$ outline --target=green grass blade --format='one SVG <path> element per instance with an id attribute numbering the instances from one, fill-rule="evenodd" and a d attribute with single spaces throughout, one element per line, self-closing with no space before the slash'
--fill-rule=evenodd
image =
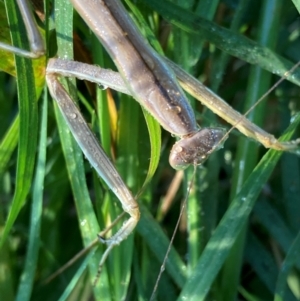
<path id="1" fill-rule="evenodd" d="M 292 0 L 292 1 L 297 9 L 300 14 L 300 1 L 298 0 Z"/>
<path id="2" fill-rule="evenodd" d="M 289 154 L 283 154 L 281 167 L 283 172 L 282 179 L 282 184 L 284 192 L 284 201 L 286 205 L 287 218 L 288 222 L 294 231 L 292 232 L 296 232 L 300 227 L 300 221 L 297 213 L 300 212 L 300 204 L 298 200 L 298 196 L 300 195 L 300 186 L 297 184 L 300 183 L 300 173 L 299 169 L 293 167 L 298 165 L 298 158 L 293 156 Z"/>
<path id="3" fill-rule="evenodd" d="M 77 270 L 72 279 L 68 284 L 68 285 L 63 293 L 58 300 L 58 301 L 62 301 L 69 300 L 72 293 L 75 289 L 77 284 L 78 284 L 79 280 L 80 279 L 87 268 L 90 260 L 91 260 L 94 255 L 94 252 L 91 252 L 84 260 L 81 264 L 79 268 Z"/>
<path id="4" fill-rule="evenodd" d="M 13 152 L 15 149 L 17 145 L 19 136 L 19 116 L 17 116 L 6 133 L 1 141 L 0 146 L 0 177 L 4 172 L 7 168 Z"/>
<path id="5" fill-rule="evenodd" d="M 33 187 L 33 194 L 31 220 L 28 248 L 23 272 L 21 276 L 16 299 L 22 301 L 30 300 L 34 281 L 38 258 L 38 254 L 40 243 L 40 232 L 42 216 L 43 194 L 44 181 L 46 164 L 46 156 L 47 134 L 47 124 L 48 102 L 47 92 L 45 94 L 42 107 L 39 148 L 37 165 Z"/>
<path id="6" fill-rule="evenodd" d="M 161 129 L 159 124 L 158 123 L 147 111 L 143 110 L 144 115 L 148 130 L 149 134 L 150 142 L 151 149 L 150 147 L 150 159 L 148 171 L 142 187 L 142 190 L 148 185 L 153 177 L 158 166 L 160 160 L 161 142 Z"/>
<path id="7" fill-rule="evenodd" d="M 44 280 L 96 237 L 98 231 L 105 228 L 122 209 L 112 192 L 85 160 L 60 116 L 53 109 L 52 100 L 48 109 L 47 154 L 43 192 L 43 212 L 40 216 L 42 227 L 36 242 L 40 247 L 37 265 L 32 287 L 31 300 L 105 300 L 149 300 L 177 219 L 188 181 L 175 175 L 168 162 L 169 153 L 175 139 L 147 119 L 131 97 L 77 80 L 77 91 L 80 110 L 100 141 L 111 159 L 141 205 L 141 219 L 135 231 L 111 253 L 106 263 L 97 288 L 91 287 L 103 249 L 102 245 L 82 263 L 76 263 L 52 282 L 44 286 Z M 181 293 L 190 293 L 191 300 L 200 299 L 204 293 L 207 300 L 228 301 L 228 291 L 238 292 L 237 300 L 273 300 L 277 290 L 285 301 L 298 299 L 299 264 L 286 263 L 299 231 L 299 156 L 284 154 L 267 181 L 259 177 L 245 186 L 238 185 L 245 194 L 228 210 L 231 190 L 235 181 L 248 178 L 239 171 L 234 179 L 234 168 L 250 166 L 254 156 L 252 152 L 240 163 L 237 159 L 238 140 L 242 134 L 233 131 L 221 150 L 214 154 L 198 169 L 193 189 L 191 210 L 184 214 L 156 294 L 158 300 L 175 301 Z M 260 0 L 220 1 L 197 0 L 186 3 L 177 1 L 181 8 L 167 1 L 148 1 L 156 10 L 151 9 L 146 1 L 126 1 L 126 4 L 143 34 L 158 52 L 176 61 L 241 113 L 250 88 L 254 94 L 270 73 L 260 79 L 247 62 L 257 62 L 257 68 L 266 66 L 272 70 L 278 67 L 278 58 L 284 57 L 290 62 L 299 60 L 299 46 L 298 14 L 293 1 L 285 1 L 279 13 L 280 22 L 277 30 L 262 30 L 271 36 L 275 34 L 279 41 L 274 54 L 254 41 L 261 30 L 258 26 Z M 99 44 L 76 12 L 73 24 L 69 1 L 63 0 L 46 1 L 50 10 L 44 20 L 35 15 L 41 30 L 45 29 L 49 57 L 57 56 L 56 34 L 58 38 L 59 57 L 72 58 L 72 40 L 76 60 L 110 69 L 117 70 L 105 50 L 98 54 Z M 2 226 L 11 207 L 16 182 L 17 154 L 14 150 L 19 138 L 19 122 L 15 79 L 10 74 L 15 74 L 13 55 L 1 53 L 0 67 L 5 73 L 0 74 L 0 130 L 1 134 L 0 153 L 0 222 Z M 0 295 L 15 301 L 17 289 L 16 284 L 24 268 L 29 241 L 34 236 L 28 232 L 31 226 L 30 203 L 26 202 L 1 250 L 0 261 Z M 291 118 L 299 109 L 299 91 L 296 85 L 284 81 L 267 99 L 267 112 L 262 114 L 264 129 L 278 137 L 288 125 Z M 232 281 L 222 282 L 222 266 L 251 210 L 249 234 L 241 267 L 235 259 L 230 270 L 241 271 L 238 283 Z M 195 114 L 199 126 L 228 126 L 223 121 L 195 101 Z M 17 31 L 15 26 L 8 27 L 0 2 L 0 42 L 10 42 L 9 33 Z M 34 90 L 39 91 L 39 76 L 44 81 L 45 64 L 40 64 Z M 264 169 L 260 164 L 254 174 L 269 172 L 270 156 Z M 23 284 L 18 295 L 28 299 L 29 292 Z M 277 16 L 270 13 L 264 21 L 275 21 Z M 108 233 L 107 238 L 121 226 L 122 221 Z M 257 202 L 253 207 L 254 194 L 261 190 Z M 258 161 L 266 151 L 260 146 Z M 67 82 L 73 96 L 73 82 Z M 278 70 L 282 74 L 287 68 L 282 65 Z M 188 290 L 194 282 L 196 292 Z M 97 94 L 104 95 L 101 105 Z M 175 188 L 173 179 L 180 179 Z M 8 1 L 11 6 L 16 1 Z M 284 264 L 282 270 L 277 266 Z"/>
<path id="8" fill-rule="evenodd" d="M 265 286 L 269 291 L 270 293 L 274 293 L 277 274 L 278 268 L 274 259 L 269 251 L 259 240 L 253 233 L 250 233 L 247 238 L 247 241 L 245 253 L 245 257 L 246 261 L 250 264 L 253 270 L 260 276 L 260 280 Z"/>
<path id="9" fill-rule="evenodd" d="M 15 193 L 11 208 L 9 213 L 3 233 L 1 237 L 0 246 L 2 246 L 12 226 L 25 202 L 32 183 L 32 178 L 35 159 L 35 153 L 37 140 L 38 120 L 37 106 L 32 65 L 31 61 L 18 57 L 15 58 L 16 64 L 17 76 L 18 94 L 20 118 L 19 146 L 18 153 L 17 176 Z M 16 21 L 21 19 L 20 16 L 15 15 L 16 10 L 15 5 L 12 1 L 7 1 L 7 11 L 9 14 L 10 23 L 14 25 L 18 24 L 18 29 L 12 32 L 12 36 L 14 45 L 26 48 L 26 44 L 21 38 L 25 36 L 24 31 L 24 27 Z"/>
<path id="10" fill-rule="evenodd" d="M 0 145 L 0 175 L 4 172 L 18 143 L 19 127 L 19 115 L 16 115 L 15 120 L 11 122 L 10 128 L 8 129 L 6 134 L 2 138 Z M 44 86 L 45 80 L 44 76 L 45 70 L 45 56 L 30 62 L 33 68 L 35 82 L 34 85 L 36 93 L 38 99 L 40 95 Z M 11 44 L 11 40 L 10 29 L 8 23 L 4 2 L 0 2 L 0 26 L 1 30 L 0 37 L 0 42 L 4 43 Z M 15 77 L 16 77 L 16 68 L 15 64 L 14 55 L 6 51 L 0 50 L 1 59 L 0 62 L 0 70 Z M 21 26 L 22 30 L 24 30 L 24 26 L 21 24 L 16 26 L 13 34 L 17 36 L 18 26 Z M 13 11 L 17 9 L 16 6 L 12 7 L 11 5 L 9 13 L 13 18 Z M 28 47 L 27 42 L 23 40 L 21 47 Z M 4 88 L 2 92 L 3 96 L 7 97 L 7 92 Z M 23 31 L 22 36 L 23 37 L 27 36 Z M 14 105 L 11 102 L 10 106 Z M 7 112 L 8 117 L 10 112 Z M 2 101 L 6 102 L 6 99 Z"/>
<path id="11" fill-rule="evenodd" d="M 284 252 L 288 251 L 294 239 L 294 235 L 284 219 L 276 209 L 276 208 L 272 206 L 269 202 L 265 201 L 261 201 L 256 204 L 254 208 L 254 212 L 260 222 L 264 227 L 272 236 L 278 243 Z"/>
<path id="12" fill-rule="evenodd" d="M 245 225 L 234 245 L 225 263 L 222 273 L 222 297 L 226 300 L 235 300 L 237 295 L 243 259 L 244 247 L 246 239 L 247 229 L 247 225 Z M 250 175 L 257 162 L 259 146 L 245 137 L 239 137 L 237 153 L 235 160 L 236 163 L 233 175 L 231 194 L 231 200 L 238 194 L 244 182 Z M 280 12 L 282 4 L 282 0 L 276 1 L 263 1 L 258 28 L 257 26 L 258 43 L 271 49 L 275 47 L 277 41 L 278 35 L 280 16 Z M 268 89 L 271 84 L 271 74 L 263 70 L 257 66 L 251 66 L 250 73 L 243 111 L 245 112 L 256 103 L 257 99 Z M 258 106 L 248 115 L 248 119 L 261 127 L 263 124 L 264 117 L 266 114 L 266 107 L 267 103 L 264 102 Z M 270 19 L 270 11 L 275 12 Z M 243 164 L 244 168 L 240 168 Z"/>
<path id="13" fill-rule="evenodd" d="M 300 255 L 299 257 L 300 241 L 300 232 L 298 232 L 298 234 L 290 248 L 288 253 L 283 263 L 279 274 L 278 277 L 276 288 L 274 301 L 281 301 L 286 300 L 288 275 L 289 276 L 290 275 L 292 268 L 293 267 L 297 264 L 299 267 L 299 263 Z M 296 297 L 299 301 L 300 296 L 299 295 L 299 287 L 300 286 L 296 287 L 297 293 Z M 297 275 L 295 278 L 296 284 L 297 282 Z"/>

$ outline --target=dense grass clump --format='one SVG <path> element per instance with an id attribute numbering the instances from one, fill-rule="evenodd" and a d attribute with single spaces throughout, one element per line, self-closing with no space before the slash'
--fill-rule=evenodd
<path id="1" fill-rule="evenodd" d="M 110 254 L 97 285 L 92 286 L 105 245 L 100 245 L 48 284 L 45 280 L 79 251 L 95 239 L 98 232 L 108 226 L 122 211 L 120 204 L 111 191 L 98 177 L 84 158 L 47 91 L 45 84 L 45 66 L 48 57 L 58 56 L 116 69 L 98 41 L 66 0 L 46 1 L 44 13 L 36 16 L 47 45 L 47 56 L 37 60 L 23 59 L 1 51 L 0 98 L 0 203 L 0 296 L 5 296 L 5 300 L 149 300 L 153 289 L 190 183 L 191 191 L 161 279 L 156 292 L 156 300 L 249 300 L 300 300 L 299 278 L 300 258 L 300 165 L 298 156 L 266 149 L 234 130 L 221 150 L 211 155 L 204 165 L 197 168 L 195 178 L 192 182 L 193 167 L 182 173 L 170 169 L 168 156 L 174 140 L 169 133 L 161 131 L 157 124 L 131 97 L 83 82 L 68 81 L 69 92 L 79 100 L 79 107 L 107 153 L 141 205 L 141 219 L 135 232 Z M 291 73 L 286 73 L 299 59 L 299 0 L 181 1 L 153 0 L 125 1 L 124 4 L 148 41 L 158 52 L 167 56 L 205 84 L 240 112 L 246 112 L 280 77 L 285 76 L 286 80 L 269 94 L 247 117 L 270 133 L 287 141 L 299 136 L 299 93 L 300 75 L 299 68 Z M 19 12 L 14 1 L 0 1 L 0 41 L 28 48 L 28 43 Z M 190 98 L 200 126 L 231 127 L 195 100 Z M 112 235 L 120 226 L 120 222 L 108 235 Z"/>

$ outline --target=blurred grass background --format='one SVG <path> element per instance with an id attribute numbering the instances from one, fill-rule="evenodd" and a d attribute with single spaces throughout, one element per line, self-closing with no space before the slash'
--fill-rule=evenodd
<path id="1" fill-rule="evenodd" d="M 150 174 L 154 171 L 155 161 L 160 156 L 157 170 L 139 198 L 142 212 L 142 217 L 135 233 L 113 251 L 96 287 L 90 286 L 95 276 L 99 259 L 105 247 L 100 245 L 87 259 L 83 259 L 50 283 L 45 285 L 44 280 L 96 237 L 98 231 L 108 225 L 121 211 L 119 203 L 108 188 L 99 179 L 81 153 L 44 87 L 45 58 L 33 61 L 16 58 L 16 65 L 13 56 L 1 51 L 0 132 L 0 223 L 1 227 L 0 272 L 0 295 L 9 300 L 149 300 L 193 172 L 193 167 L 182 174 L 171 169 L 168 163 L 168 155 L 174 140 L 169 133 L 162 131 L 160 148 L 160 132 L 152 121 L 149 134 L 143 113 L 138 104 L 129 97 L 87 83 L 77 82 L 78 90 L 70 92 L 78 96 L 81 110 L 106 151 L 134 194 L 138 194 L 146 178 L 151 162 Z M 299 268 L 300 264 L 300 176 L 299 159 L 296 155 L 267 151 L 257 143 L 234 131 L 221 150 L 211 156 L 205 164 L 197 169 L 196 179 L 165 270 L 156 293 L 157 300 L 300 300 Z M 276 0 L 174 1 L 143 0 L 126 2 L 126 6 L 151 44 L 204 83 L 239 111 L 244 112 L 280 78 L 287 71 L 299 60 L 299 1 Z M 108 68 L 115 69 L 110 59 L 82 20 L 75 14 L 67 1 L 46 1 L 44 14 L 38 21 L 47 43 L 47 57 L 59 56 L 96 64 Z M 296 70 L 247 117 L 278 137 L 284 132 L 293 120 L 284 139 L 290 139 L 298 121 L 300 72 Z M 6 1 L 10 23 L 8 27 L 4 3 L 0 2 L 1 41 L 10 43 L 10 31 L 14 44 L 29 48 L 20 17 L 13 1 Z M 200 126 L 229 126 L 191 98 Z"/>

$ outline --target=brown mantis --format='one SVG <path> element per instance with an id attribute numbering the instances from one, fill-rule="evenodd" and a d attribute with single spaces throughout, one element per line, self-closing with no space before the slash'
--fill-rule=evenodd
<path id="1" fill-rule="evenodd" d="M 283 148 L 283 149 L 287 148 L 291 148 L 291 149 L 295 147 L 295 144 L 288 144 L 290 143 L 285 144 L 280 143 L 274 140 L 275 142 L 275 147 L 277 144 L 279 149 Z M 259 130 L 258 132 L 258 136 L 261 132 L 264 139 L 266 137 L 266 146 L 271 146 L 269 145 L 273 143 L 273 138 L 270 136 L 266 136 L 265 133 Z M 242 117 L 239 116 L 241 115 L 234 115 L 233 119 L 237 119 L 239 121 Z M 72 114 L 76 114 L 74 115 L 74 120 L 76 120 L 78 116 L 76 115 L 78 113 L 70 113 Z M 255 136 L 257 132 L 257 128 L 255 127 L 254 127 L 255 134 Z M 221 107 L 221 111 L 224 111 L 220 105 L 216 107 L 220 109 L 220 107 Z M 243 122 L 242 124 L 243 126 L 246 121 L 243 118 Z M 125 236 L 124 234 L 124 238 L 127 234 L 127 231 Z M 223 102 L 219 103 L 222 104 L 222 103 Z M 212 95 L 211 93 L 210 95 Z M 134 227 L 134 224 L 133 225 Z M 131 231 L 131 228 L 130 229 Z"/>

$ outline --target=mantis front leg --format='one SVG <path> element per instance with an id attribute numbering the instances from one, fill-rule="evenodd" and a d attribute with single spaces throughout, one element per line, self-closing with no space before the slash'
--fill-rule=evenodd
<path id="1" fill-rule="evenodd" d="M 107 243 L 108 247 L 103 255 L 99 266 L 101 268 L 111 249 L 122 242 L 132 232 L 139 220 L 140 214 L 138 204 L 125 184 L 118 172 L 109 159 L 101 147 L 75 104 L 61 84 L 57 79 L 55 74 L 48 73 L 46 78 L 50 93 L 57 103 L 75 139 L 88 160 L 102 178 L 113 191 L 120 201 L 122 205 L 123 210 L 131 216 L 123 225 L 117 233 L 108 240 L 101 240 Z"/>

